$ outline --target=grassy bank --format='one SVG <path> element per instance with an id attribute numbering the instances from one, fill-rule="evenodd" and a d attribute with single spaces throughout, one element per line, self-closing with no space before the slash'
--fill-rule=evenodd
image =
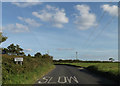
<path id="1" fill-rule="evenodd" d="M 5 81 L 4 84 L 14 84 L 12 83 L 17 84 L 36 84 L 34 83 L 44 75 L 51 71 L 54 67 L 54 66 L 50 64 L 51 65 L 45 65 L 41 67 L 39 67 L 32 71 L 26 73 L 11 75 L 9 75 L 9 78 L 10 80 Z"/>
<path id="2" fill-rule="evenodd" d="M 3 84 L 33 84 L 44 75 L 52 70 L 54 67 L 52 60 L 52 59 L 47 56 L 45 57 L 47 58 L 36 58 L 24 56 L 25 57 L 21 56 L 24 58 L 23 64 L 22 66 L 18 64 L 15 64 L 14 60 L 13 59 L 17 56 L 11 55 L 3 55 L 2 58 L 3 58 L 2 69 L 3 78 L 2 80 Z M 19 57 L 18 55 L 17 57 Z"/>
<path id="3" fill-rule="evenodd" d="M 68 64 L 78 66 L 83 67 L 95 73 L 98 73 L 106 76 L 110 78 L 112 78 L 116 80 L 118 80 L 119 76 L 119 72 L 120 74 L 119 69 L 119 63 L 58 63 L 61 64 Z"/>

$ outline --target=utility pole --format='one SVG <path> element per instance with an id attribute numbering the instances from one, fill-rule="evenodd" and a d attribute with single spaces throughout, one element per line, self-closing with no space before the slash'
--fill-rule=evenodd
<path id="1" fill-rule="evenodd" d="M 78 52 L 76 52 L 76 60 L 78 60 Z"/>

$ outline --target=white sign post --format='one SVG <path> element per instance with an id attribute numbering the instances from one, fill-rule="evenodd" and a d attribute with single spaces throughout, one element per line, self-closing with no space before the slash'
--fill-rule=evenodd
<path id="1" fill-rule="evenodd" d="M 22 65 L 23 59 L 23 57 L 18 57 L 14 58 L 14 60 L 16 63 L 17 65 L 20 61 L 21 66 Z"/>

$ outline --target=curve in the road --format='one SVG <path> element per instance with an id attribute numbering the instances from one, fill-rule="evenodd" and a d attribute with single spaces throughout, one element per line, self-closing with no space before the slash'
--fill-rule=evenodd
<path id="1" fill-rule="evenodd" d="M 114 85 L 117 83 L 104 77 L 99 75 L 97 75 L 83 68 L 76 67 L 65 65 L 56 65 L 56 68 L 46 75 L 36 82 L 36 84 L 96 84 L 100 85 L 98 84 L 105 85 Z"/>

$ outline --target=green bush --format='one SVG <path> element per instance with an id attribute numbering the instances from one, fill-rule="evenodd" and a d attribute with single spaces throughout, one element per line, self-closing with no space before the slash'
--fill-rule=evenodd
<path id="1" fill-rule="evenodd" d="M 18 83 L 16 84 L 25 83 L 24 81 L 26 80 L 30 80 L 27 78 L 30 78 L 38 76 L 39 75 L 34 76 L 35 74 L 33 73 L 35 73 L 39 74 L 36 72 L 40 71 L 39 72 L 41 71 L 42 72 L 41 74 L 49 70 L 46 69 L 50 69 L 49 68 L 54 65 L 53 64 L 52 60 L 49 56 L 46 58 L 34 58 L 26 56 L 22 56 L 24 58 L 23 61 L 23 65 L 21 66 L 20 64 L 16 64 L 14 61 L 15 56 L 16 57 L 20 57 L 21 56 L 12 55 L 3 55 L 2 58 L 2 63 L 3 61 L 2 66 L 2 73 L 3 81 L 2 79 L 3 84 L 7 84 L 11 83 L 13 84 Z M 44 69 L 45 66 L 45 71 Z M 25 81 L 28 82 L 30 81 Z M 17 77 L 17 81 L 16 79 Z M 28 84 L 30 84 L 29 82 Z"/>

